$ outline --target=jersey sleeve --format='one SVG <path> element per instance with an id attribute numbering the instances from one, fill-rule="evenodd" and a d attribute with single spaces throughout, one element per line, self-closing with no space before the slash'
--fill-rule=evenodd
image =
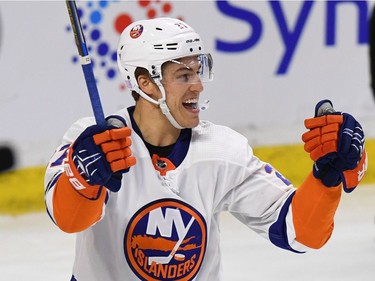
<path id="1" fill-rule="evenodd" d="M 248 160 L 247 166 L 237 168 L 238 170 L 242 169 L 241 175 L 243 178 L 238 185 L 233 188 L 225 196 L 226 208 L 231 214 L 248 227 L 277 246 L 294 252 L 302 249 L 294 249 L 291 245 L 295 239 L 294 229 L 289 207 L 297 190 L 284 176 L 268 163 L 262 161 L 253 155 L 251 149 L 249 149 L 250 156 Z"/>
<path id="2" fill-rule="evenodd" d="M 104 215 L 105 207 L 105 203 L 108 195 L 107 191 L 104 187 L 96 200 L 92 200 L 85 197 L 78 192 L 69 181 L 65 172 L 64 163 L 67 156 L 68 150 L 74 141 L 86 127 L 93 124 L 94 120 L 90 118 L 86 118 L 80 120 L 73 124 L 65 134 L 61 145 L 56 150 L 49 162 L 46 169 L 44 184 L 45 188 L 45 201 L 48 214 L 57 226 L 64 231 L 70 233 L 82 231 L 99 221 Z"/>
<path id="3" fill-rule="evenodd" d="M 306 246 L 310 248 L 317 249 L 321 248 L 329 239 L 333 231 L 334 225 L 334 217 L 340 201 L 342 190 L 341 184 L 335 187 L 326 188 L 320 180 L 315 178 L 311 172 L 302 184 L 297 190 L 290 207 L 296 237 L 295 242 Z"/>
<path id="4" fill-rule="evenodd" d="M 254 156 L 251 147 L 246 143 L 247 148 L 239 148 L 242 152 L 247 150 L 247 156 L 241 161 L 232 162 L 227 182 L 238 182 L 226 193 L 221 205 L 243 223 L 253 230 L 279 247 L 288 250 L 299 253 L 322 247 L 329 239 L 333 230 L 334 220 L 334 215 L 340 201 L 341 191 L 340 187 L 327 188 L 310 173 L 302 185 L 296 189 L 284 176 L 273 167 Z"/>

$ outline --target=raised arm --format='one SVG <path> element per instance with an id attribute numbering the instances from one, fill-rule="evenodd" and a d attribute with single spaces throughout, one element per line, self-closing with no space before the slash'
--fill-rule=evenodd
<path id="1" fill-rule="evenodd" d="M 67 144 L 60 147 L 50 161 L 47 168 L 45 180 L 45 197 L 47 209 L 51 217 L 57 226 L 66 232 L 79 232 L 91 226 L 101 219 L 104 213 L 105 201 L 108 195 L 108 191 L 117 192 L 121 186 L 122 174 L 128 171 L 130 167 L 136 163 L 135 158 L 132 156 L 130 147 L 131 143 L 130 135 L 131 131 L 129 127 L 117 128 L 94 125 L 85 129 L 72 144 Z"/>
<path id="2" fill-rule="evenodd" d="M 334 222 L 334 216 L 341 197 L 341 185 L 346 193 L 352 192 L 360 182 L 364 175 L 367 168 L 367 154 L 364 148 L 365 141 L 362 127 L 354 117 L 347 113 L 335 112 L 331 112 L 327 115 L 319 116 L 318 112 L 320 105 L 328 100 L 326 100 L 319 103 L 316 108 L 315 117 L 305 120 L 305 126 L 309 131 L 303 134 L 302 139 L 305 143 L 304 148 L 314 162 L 312 172 L 297 190 L 292 202 L 293 220 L 297 241 L 311 248 L 320 248 L 327 242 L 333 230 Z"/>

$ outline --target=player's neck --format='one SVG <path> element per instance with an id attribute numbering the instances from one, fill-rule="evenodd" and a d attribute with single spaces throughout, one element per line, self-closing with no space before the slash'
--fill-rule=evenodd
<path id="1" fill-rule="evenodd" d="M 167 146 L 175 143 L 180 135 L 181 130 L 176 128 L 172 126 L 168 120 L 163 114 L 158 106 L 151 104 L 147 101 L 148 104 L 138 102 L 135 108 L 133 117 L 137 125 L 140 130 L 145 141 L 150 144 L 156 146 Z"/>

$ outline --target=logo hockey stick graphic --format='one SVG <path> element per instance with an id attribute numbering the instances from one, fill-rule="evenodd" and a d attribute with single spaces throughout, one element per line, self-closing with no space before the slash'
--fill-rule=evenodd
<path id="1" fill-rule="evenodd" d="M 179 239 L 168 256 L 161 256 L 149 257 L 148 262 L 149 266 L 150 265 L 154 262 L 161 264 L 168 264 L 174 256 L 180 246 L 187 234 L 189 230 L 195 219 L 192 217 L 187 225 L 183 234 Z"/>

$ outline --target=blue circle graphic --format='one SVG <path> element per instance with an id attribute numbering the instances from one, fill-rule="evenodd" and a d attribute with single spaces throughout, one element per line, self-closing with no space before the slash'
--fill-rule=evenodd
<path id="1" fill-rule="evenodd" d="M 99 6 L 102 8 L 106 8 L 108 5 L 108 1 L 99 1 Z"/>
<path id="2" fill-rule="evenodd" d="M 108 53 L 109 49 L 109 47 L 107 43 L 101 43 L 100 45 L 99 43 L 98 50 L 97 48 L 98 53 L 100 56 L 104 56 Z"/>
<path id="3" fill-rule="evenodd" d="M 117 52 L 113 52 L 111 57 L 112 61 L 117 62 Z"/>
<path id="4" fill-rule="evenodd" d="M 111 70 L 110 68 L 107 72 L 107 77 L 111 79 L 113 79 L 116 75 L 116 71 L 115 70 L 111 68 Z"/>
<path id="5" fill-rule="evenodd" d="M 102 18 L 102 15 L 100 11 L 94 10 L 96 11 L 93 11 L 90 15 L 90 19 L 93 24 L 97 24 L 101 22 Z"/>
<path id="6" fill-rule="evenodd" d="M 93 41 L 97 41 L 100 37 L 101 35 L 100 30 L 96 29 L 94 29 L 91 33 L 91 38 Z"/>

